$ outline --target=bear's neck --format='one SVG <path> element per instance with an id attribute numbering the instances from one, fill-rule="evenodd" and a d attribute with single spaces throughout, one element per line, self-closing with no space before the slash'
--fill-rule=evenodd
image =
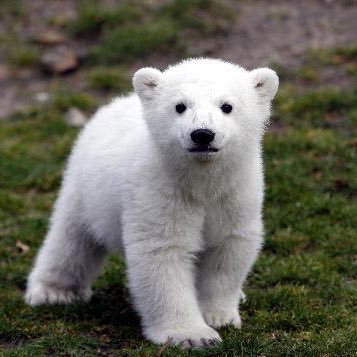
<path id="1" fill-rule="evenodd" d="M 187 196 L 199 201 L 207 201 L 208 198 L 214 200 L 220 197 L 227 192 L 231 191 L 231 187 L 236 183 L 239 167 L 239 162 L 231 162 L 231 160 L 221 160 L 220 158 L 204 161 L 194 160 L 187 158 L 178 158 L 166 157 L 165 164 L 167 170 L 176 187 Z"/>

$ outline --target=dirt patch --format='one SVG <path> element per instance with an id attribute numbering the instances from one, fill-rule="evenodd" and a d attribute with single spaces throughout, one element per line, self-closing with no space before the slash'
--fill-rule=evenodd
<path id="1" fill-rule="evenodd" d="M 357 7 L 355 2 L 337 1 L 311 1 L 307 0 L 299 1 L 254 1 L 240 2 L 237 6 L 238 17 L 229 35 L 223 42 L 218 54 L 222 57 L 250 68 L 257 66 L 269 65 L 274 62 L 284 65 L 295 66 L 300 65 L 303 56 L 307 49 L 342 47 L 356 43 L 357 21 Z"/>

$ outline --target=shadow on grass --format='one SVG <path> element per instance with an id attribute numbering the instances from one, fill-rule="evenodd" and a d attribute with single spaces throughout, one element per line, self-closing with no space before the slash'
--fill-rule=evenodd
<path id="1" fill-rule="evenodd" d="M 53 322 L 60 321 L 70 325 L 75 324 L 77 328 L 86 325 L 97 326 L 109 326 L 117 328 L 120 327 L 131 327 L 136 333 L 136 337 L 140 337 L 140 321 L 138 316 L 132 306 L 126 288 L 115 285 L 111 285 L 106 288 L 95 291 L 89 303 L 82 302 L 66 305 L 50 305 L 37 307 L 33 309 L 32 317 L 37 320 L 49 321 Z"/>

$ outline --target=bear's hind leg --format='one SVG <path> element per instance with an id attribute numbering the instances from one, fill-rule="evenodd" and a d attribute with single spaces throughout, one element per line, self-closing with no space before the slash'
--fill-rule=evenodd
<path id="1" fill-rule="evenodd" d="M 85 227 L 80 225 L 72 216 L 60 214 L 57 211 L 54 216 L 53 224 L 43 244 L 37 257 L 34 268 L 28 278 L 27 288 L 25 299 L 28 304 L 34 306 L 43 304 L 70 303 L 76 300 L 82 300 L 87 301 L 91 296 L 91 284 L 98 274 L 106 256 L 106 252 L 105 248 L 99 245 Z"/>

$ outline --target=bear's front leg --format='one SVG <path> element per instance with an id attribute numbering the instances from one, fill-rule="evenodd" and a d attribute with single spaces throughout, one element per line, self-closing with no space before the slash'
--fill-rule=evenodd
<path id="1" fill-rule="evenodd" d="M 135 224 L 128 224 L 124 226 L 124 241 L 128 272 L 129 287 L 134 301 L 135 306 L 142 319 L 143 332 L 147 339 L 155 343 L 162 344 L 168 342 L 173 345 L 178 345 L 188 348 L 194 348 L 213 345 L 222 340 L 219 334 L 206 324 L 199 307 L 196 294 L 194 276 L 194 252 L 199 249 L 199 228 L 203 219 L 197 218 L 181 209 L 172 210 L 167 206 L 162 212 L 156 209 L 154 218 L 150 212 L 150 217 L 139 210 L 131 217 L 135 217 Z M 126 221 L 133 221 L 127 217 Z"/>
<path id="2" fill-rule="evenodd" d="M 232 325 L 237 328 L 241 328 L 241 320 L 238 307 L 239 301 L 245 297 L 242 288 L 243 284 L 259 252 L 262 240 L 262 234 L 259 229 L 258 231 L 246 231 L 241 234 L 233 234 L 223 239 L 217 246 L 208 248 L 206 252 L 202 255 L 199 266 L 199 273 L 197 281 L 200 305 L 205 321 L 211 326 L 217 328 L 227 325 Z"/>

